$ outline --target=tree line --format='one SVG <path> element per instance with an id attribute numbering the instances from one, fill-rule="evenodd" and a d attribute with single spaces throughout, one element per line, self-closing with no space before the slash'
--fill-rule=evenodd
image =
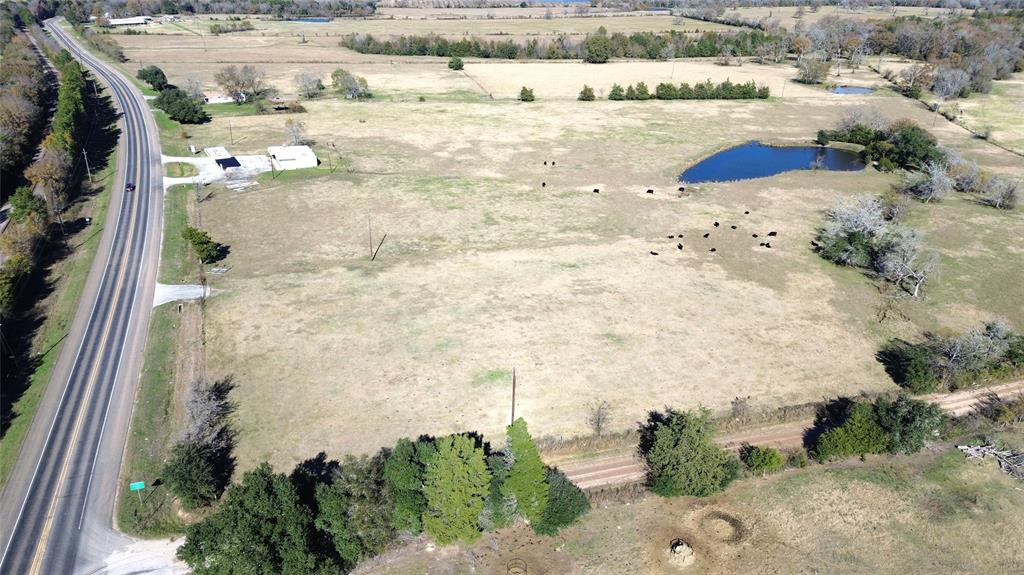
<path id="1" fill-rule="evenodd" d="M 619 84 L 613 84 L 608 94 L 608 100 L 646 100 L 650 99 L 667 100 L 697 100 L 720 99 L 766 99 L 771 95 L 768 86 L 758 87 L 752 80 L 738 85 L 728 80 L 715 84 L 709 79 L 691 86 L 687 83 L 681 83 L 678 87 L 669 83 L 659 83 L 652 94 L 645 83 L 639 82 L 636 86 L 628 85 L 624 90 Z"/>
<path id="2" fill-rule="evenodd" d="M 531 39 L 525 41 L 480 39 L 476 37 L 454 41 L 434 34 L 403 36 L 381 40 L 367 34 L 354 34 L 346 36 L 339 42 L 342 46 L 361 53 L 414 56 L 466 57 L 506 59 L 577 59 L 584 58 L 593 63 L 605 62 L 612 58 L 660 59 L 717 56 L 726 51 L 734 55 L 751 56 L 755 54 L 757 46 L 776 39 L 760 31 L 745 31 L 725 33 L 705 32 L 697 39 L 678 31 L 660 32 L 638 32 L 628 35 L 620 33 L 607 34 L 601 27 L 596 34 L 579 39 L 564 35 L 551 40 Z"/>
<path id="3" fill-rule="evenodd" d="M 70 0 L 61 2 L 60 13 L 73 23 L 88 23 L 89 16 L 109 12 L 114 18 L 147 15 L 170 14 L 262 14 L 281 18 L 367 16 L 375 12 L 377 0 L 322 0 L 315 2 L 299 0 L 276 0 L 269 2 L 258 0 Z"/>
<path id="4" fill-rule="evenodd" d="M 13 315 L 21 286 L 33 272 L 41 254 L 50 221 L 62 222 L 62 215 L 70 200 L 77 195 L 82 173 L 78 169 L 78 159 L 85 145 L 89 122 L 86 105 L 87 80 L 85 70 L 64 50 L 55 58 L 60 80 L 49 133 L 43 138 L 38 154 L 33 146 L 37 142 L 28 132 L 41 130 L 45 111 L 32 100 L 40 97 L 47 81 L 40 61 L 25 39 L 15 39 L 5 48 L 3 69 L 0 78 L 12 78 L 3 85 L 16 91 L 6 93 L 0 100 L 5 131 L 5 167 L 9 170 L 19 163 L 32 160 L 22 174 L 31 186 L 20 186 L 10 198 L 12 206 L 11 220 L 0 244 L 7 260 L 0 274 L 0 316 Z M 8 170 L 4 181 L 20 181 L 23 176 Z M 14 109 L 25 113 L 8 115 L 5 111 Z"/>
<path id="5" fill-rule="evenodd" d="M 178 555 L 198 575 L 244 572 L 305 573 L 346 573 L 363 559 L 382 553 L 396 543 L 401 535 L 426 534 L 440 544 L 477 541 L 483 531 L 527 521 L 538 534 L 553 535 L 589 511 L 589 499 L 560 472 L 544 465 L 524 420 L 520 417 L 507 428 L 503 448 L 496 450 L 474 433 L 401 440 L 371 456 L 347 456 L 341 461 L 329 461 L 323 453 L 296 466 L 290 474 L 276 473 L 267 462 L 244 474 L 240 483 L 227 486 L 218 505 L 200 521 L 190 526 Z M 215 502 L 222 483 L 208 457 L 207 438 L 228 436 L 221 423 L 231 407 L 215 399 L 196 411 L 216 417 L 199 416 L 200 425 L 191 424 L 165 472 L 170 490 L 186 504 Z"/>

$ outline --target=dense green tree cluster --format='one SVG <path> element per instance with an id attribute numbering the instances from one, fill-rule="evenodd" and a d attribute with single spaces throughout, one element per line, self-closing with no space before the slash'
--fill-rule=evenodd
<path id="1" fill-rule="evenodd" d="M 401 534 L 415 535 L 423 531 L 440 544 L 478 540 L 482 530 L 504 526 L 520 519 L 529 521 L 537 533 L 552 534 L 574 522 L 590 509 L 587 497 L 560 472 L 544 467 L 524 420 L 518 418 L 508 429 L 505 450 L 492 453 L 476 434 L 462 434 L 412 441 L 405 439 L 371 457 L 347 457 L 341 462 L 327 462 L 324 454 L 298 465 L 290 477 L 274 473 L 267 464 L 245 474 L 240 485 L 230 486 L 216 511 L 188 529 L 186 542 L 178 554 L 198 575 L 238 573 L 345 573 L 360 561 L 384 551 Z M 200 477 L 207 472 L 198 453 L 188 459 L 195 468 L 187 476 Z M 244 549 L 249 545 L 259 547 L 250 554 Z"/>
<path id="2" fill-rule="evenodd" d="M 40 126 L 47 110 L 44 101 L 47 85 L 41 64 L 29 41 L 8 23 L 8 29 L 13 37 L 5 43 L 1 57 L 3 64 L 0 68 L 0 177 L 5 182 L 16 181 L 18 174 L 32 159 L 39 140 Z"/>
<path id="3" fill-rule="evenodd" d="M 864 146 L 862 156 L 866 163 L 877 161 L 880 169 L 888 171 L 898 168 L 921 170 L 929 162 L 942 163 L 945 157 L 935 138 L 911 120 L 899 120 L 880 129 L 862 124 L 855 124 L 849 127 L 832 130 L 819 130 L 817 139 L 818 143 L 824 145 L 832 141 L 848 142 Z"/>
<path id="4" fill-rule="evenodd" d="M 652 491 L 666 497 L 686 495 L 704 497 L 721 491 L 739 475 L 740 462 L 732 455 L 713 443 L 714 425 L 711 420 L 711 412 L 704 407 L 697 411 L 676 411 L 668 408 L 664 413 L 652 412 L 647 421 L 641 428 L 640 452 L 648 466 L 647 482 Z"/>
<path id="5" fill-rule="evenodd" d="M 153 102 L 156 107 L 166 112 L 171 119 L 184 124 L 196 124 L 208 122 L 211 118 L 204 109 L 202 104 L 188 96 L 184 90 L 173 86 L 166 86 Z"/>
<path id="6" fill-rule="evenodd" d="M 146 82 L 155 90 L 159 92 L 168 86 L 168 81 L 166 76 L 162 69 L 154 65 L 150 65 L 138 70 L 136 77 Z"/>
<path id="7" fill-rule="evenodd" d="M 1000 379 L 1014 376 L 1024 371 L 1024 334 L 1015 333 L 1004 321 L 996 320 L 962 333 L 953 335 L 927 334 L 917 343 L 894 340 L 885 345 L 879 354 L 890 375 L 896 383 L 911 393 L 930 393 L 939 390 L 954 390 L 967 387 L 982 379 Z"/>
<path id="8" fill-rule="evenodd" d="M 665 100 L 696 100 L 719 99 L 767 99 L 770 95 L 769 88 L 765 86 L 759 87 L 752 81 L 741 84 L 735 84 L 728 80 L 715 84 L 710 79 L 691 86 L 687 83 L 682 83 L 678 87 L 672 84 L 662 83 L 657 86 L 653 95 L 654 99 Z M 630 85 L 624 90 L 619 84 L 613 84 L 608 96 L 608 100 L 646 100 L 652 98 L 646 83 L 640 82 L 636 86 Z"/>
<path id="9" fill-rule="evenodd" d="M 880 397 L 873 402 L 840 400 L 824 408 L 816 424 L 825 431 L 819 435 L 812 451 L 814 458 L 821 462 L 858 455 L 885 453 L 914 453 L 922 449 L 928 439 L 938 436 L 945 423 L 946 417 L 941 408 L 934 404 L 900 395 L 894 398 Z"/>

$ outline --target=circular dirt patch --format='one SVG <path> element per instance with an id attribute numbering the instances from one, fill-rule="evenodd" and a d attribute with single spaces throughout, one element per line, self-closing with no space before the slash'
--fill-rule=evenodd
<path id="1" fill-rule="evenodd" d="M 743 522 L 739 518 L 724 512 L 715 510 L 709 512 L 702 517 L 700 521 L 701 530 L 717 541 L 733 544 L 740 543 L 749 536 L 749 530 Z"/>

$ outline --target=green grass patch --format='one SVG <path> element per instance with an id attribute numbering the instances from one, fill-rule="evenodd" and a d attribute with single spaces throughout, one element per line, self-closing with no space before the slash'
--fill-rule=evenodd
<path id="1" fill-rule="evenodd" d="M 189 164 L 177 162 L 164 164 L 164 175 L 168 177 L 178 178 L 179 177 L 193 177 L 199 174 L 195 166 Z"/>
<path id="2" fill-rule="evenodd" d="M 164 461 L 173 439 L 171 416 L 173 412 L 176 348 L 181 316 L 174 305 L 165 305 L 154 309 L 145 350 L 144 363 L 132 418 L 119 488 L 117 515 L 119 528 L 129 534 L 154 537 L 180 533 L 184 525 L 174 511 L 173 498 L 164 486 L 151 486 L 162 474 Z M 166 193 L 164 207 L 164 237 L 158 279 L 164 283 L 185 283 L 194 280 L 197 270 L 196 265 L 189 256 L 188 245 L 180 235 L 187 221 L 187 208 L 192 186 L 174 186 Z M 127 491 L 128 482 L 145 481 L 148 487 L 139 494 Z"/>
<path id="3" fill-rule="evenodd" d="M 181 319 L 175 306 L 166 305 L 153 309 L 140 382 L 136 399 L 119 486 L 118 506 L 116 511 L 119 529 L 129 534 L 153 537 L 164 536 L 182 532 L 184 525 L 173 510 L 173 497 L 164 485 L 152 485 L 162 475 L 164 458 L 169 447 L 171 432 L 168 423 L 173 407 L 176 340 Z M 148 487 L 140 492 L 128 492 L 128 482 L 144 481 Z"/>
<path id="4" fill-rule="evenodd" d="M 105 169 L 94 174 L 96 181 L 102 183 L 102 188 L 95 198 L 91 214 L 93 225 L 82 233 L 84 240 L 75 250 L 65 275 L 55 288 L 55 303 L 41 326 L 34 351 L 38 353 L 45 352 L 22 395 L 13 409 L 15 414 L 9 427 L 0 442 L 0 485 L 4 484 L 19 454 L 23 440 L 34 418 L 40 400 L 50 380 L 55 363 L 63 348 L 64 340 L 78 306 L 101 236 L 100 227 L 105 220 L 110 198 L 110 192 L 115 182 L 117 148 L 108 156 Z"/>
<path id="5" fill-rule="evenodd" d="M 257 176 L 256 181 L 263 183 L 280 183 L 305 180 L 321 177 L 327 177 L 332 175 L 332 171 L 328 168 L 326 164 L 322 164 L 316 168 L 305 168 L 292 170 L 269 172 L 262 173 Z M 341 175 L 346 174 L 343 167 L 336 167 L 334 174 Z"/>
<path id="6" fill-rule="evenodd" d="M 171 187 L 165 195 L 164 214 L 164 235 L 161 254 L 161 264 L 158 276 L 160 282 L 166 284 L 185 283 L 194 280 L 196 272 L 195 264 L 189 256 L 187 241 L 182 237 L 181 232 L 187 223 L 187 210 L 190 194 L 194 194 L 193 187 L 180 185 Z"/>
<path id="7" fill-rule="evenodd" d="M 186 137 L 187 131 L 181 124 L 169 118 L 166 113 L 158 109 L 151 109 L 160 133 L 161 150 L 164 155 L 173 156 L 186 156 L 191 155 L 188 149 L 188 142 Z"/>
<path id="8" fill-rule="evenodd" d="M 511 383 L 512 378 L 512 374 L 511 370 L 505 369 L 492 369 L 477 374 L 473 379 L 471 383 L 474 387 L 491 385 L 499 382 L 506 381 Z"/>

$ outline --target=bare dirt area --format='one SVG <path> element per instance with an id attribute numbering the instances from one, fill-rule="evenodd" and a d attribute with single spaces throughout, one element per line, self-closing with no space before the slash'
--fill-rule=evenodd
<path id="1" fill-rule="evenodd" d="M 918 456 L 850 462 L 838 468 L 817 466 L 764 479 L 746 479 L 722 495 L 702 500 L 687 498 L 667 499 L 651 496 L 630 503 L 601 506 L 591 511 L 580 523 L 551 538 L 535 537 L 525 528 L 500 531 L 469 548 L 442 548 L 428 554 L 417 544 L 392 555 L 389 560 L 360 570 L 360 574 L 437 573 L 464 572 L 473 567 L 479 573 L 503 575 L 512 561 L 526 563 L 529 573 L 674 575 L 681 574 L 785 573 L 835 572 L 839 564 L 843 573 L 1010 573 L 1024 560 L 1024 550 L 1010 543 L 1007 536 L 1024 528 L 1024 492 L 991 461 L 968 461 L 955 451 L 929 451 Z M 692 561 L 683 564 L 669 551 L 680 539 L 693 551 Z"/>
<path id="2" fill-rule="evenodd" d="M 869 278 L 822 262 L 808 247 L 822 214 L 840 195 L 884 191 L 896 178 L 869 170 L 858 173 L 795 172 L 763 180 L 701 186 L 680 198 L 676 176 L 686 165 L 716 150 L 753 138 L 798 143 L 837 121 L 844 109 L 830 93 L 817 96 L 769 102 L 550 102 L 424 103 L 311 101 L 303 120 L 324 161 L 334 142 L 343 168 L 267 179 L 243 194 L 222 189 L 203 205 L 203 223 L 215 238 L 231 246 L 228 275 L 211 280 L 221 294 L 209 302 L 210 376 L 235 375 L 240 425 L 239 470 L 266 459 L 282 469 L 324 448 L 331 454 L 371 451 L 400 437 L 475 429 L 494 436 L 507 424 L 512 367 L 518 374 L 517 414 L 526 416 L 536 434 L 567 435 L 586 433 L 585 417 L 589 403 L 605 399 L 614 405 L 617 428 L 629 428 L 650 409 L 662 406 L 726 408 L 735 396 L 751 396 L 755 405 L 770 407 L 847 393 L 893 389 L 873 355 L 880 342 L 892 334 L 915 335 L 921 326 L 989 316 L 996 297 L 974 283 L 921 303 L 903 302 L 913 320 L 880 327 L 873 318 L 879 298 Z M 978 265 L 993 248 L 1011 255 L 1004 277 L 1013 277 L 1013 237 L 1023 229 L 1020 218 L 955 200 L 941 206 L 950 214 L 932 225 L 952 227 L 963 210 L 979 210 L 973 218 L 1005 218 L 981 239 L 964 234 L 950 250 L 977 250 Z M 281 117 L 232 117 L 236 153 L 258 152 L 286 138 Z M 939 124 L 935 132 L 987 165 L 1007 170 L 1012 161 L 953 124 Z M 193 139 L 205 146 L 227 141 L 226 119 L 194 128 Z M 932 119 L 928 112 L 901 98 L 883 98 L 887 115 Z M 374 262 L 369 262 L 368 216 L 377 242 L 388 234 Z M 760 248 L 753 233 L 779 232 L 771 250 Z M 1021 310 L 1002 310 L 1019 323 Z"/>

